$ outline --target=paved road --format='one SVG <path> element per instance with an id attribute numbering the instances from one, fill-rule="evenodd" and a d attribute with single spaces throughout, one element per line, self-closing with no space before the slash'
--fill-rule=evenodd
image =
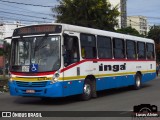
<path id="1" fill-rule="evenodd" d="M 144 104 L 144 103 L 157 105 L 160 110 L 160 77 L 154 80 L 144 84 L 142 88 L 139 90 L 134 90 L 130 87 L 117 89 L 109 90 L 98 92 L 98 98 L 89 100 L 90 101 L 81 101 L 76 98 L 78 97 L 71 97 L 60 99 L 54 99 L 45 101 L 40 99 L 41 98 L 25 97 L 15 97 L 11 96 L 7 93 L 0 94 L 0 111 L 51 111 L 129 111 L 133 110 L 133 106 L 135 105 Z M 121 118 L 99 118 L 102 119 L 116 120 Z M 92 119 L 96 119 L 94 120 L 100 119 L 95 117 L 96 118 L 87 118 L 87 120 Z M 75 119 L 76 118 L 71 117 L 73 118 L 66 118 L 69 120 Z M 128 119 L 131 120 L 131 118 L 122 118 L 122 120 Z M 65 118 L 56 118 L 56 120 L 60 120 Z M 82 119 L 82 117 L 78 118 L 77 119 Z"/>

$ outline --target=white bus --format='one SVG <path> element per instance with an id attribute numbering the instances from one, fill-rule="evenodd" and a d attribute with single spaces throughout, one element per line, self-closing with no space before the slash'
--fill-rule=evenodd
<path id="1" fill-rule="evenodd" d="M 96 92 L 102 90 L 121 87 L 130 86 L 134 86 L 135 89 L 139 89 L 143 83 L 152 80 L 156 77 L 156 65 L 155 46 L 154 41 L 150 39 L 144 38 L 101 30 L 77 26 L 65 24 L 53 23 L 55 24 L 49 24 L 35 25 L 23 27 L 15 29 L 12 37 L 10 65 L 10 78 L 9 82 L 10 94 L 14 96 L 26 96 L 49 97 L 64 97 L 74 95 L 81 95 L 82 100 L 87 100 L 91 98 L 97 96 Z"/>

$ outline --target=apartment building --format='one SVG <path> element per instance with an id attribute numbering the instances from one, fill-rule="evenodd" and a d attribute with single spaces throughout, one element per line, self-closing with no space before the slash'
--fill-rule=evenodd
<path id="1" fill-rule="evenodd" d="M 11 37 L 13 33 L 14 29 L 19 27 L 26 26 L 24 25 L 23 25 L 17 22 L 9 23 L 0 22 L 0 48 L 3 49 L 4 45 L 4 38 L 9 37 Z M 4 66 L 7 62 L 9 60 L 5 59 L 5 57 L 4 56 L 0 56 L 0 69 L 3 68 L 4 68 Z M 11 39 L 7 39 L 5 40 L 9 43 L 11 43 Z M 1 75 L 1 70 L 0 73 Z"/>
<path id="2" fill-rule="evenodd" d="M 12 36 L 14 29 L 19 27 L 26 26 L 24 25 L 23 25 L 18 22 L 9 23 L 5 23 L 1 22 L 0 25 L 0 40 L 3 40 L 4 38 Z M 6 41 L 10 43 L 10 40 L 8 40 Z"/>
<path id="3" fill-rule="evenodd" d="M 136 29 L 140 34 L 146 35 L 148 31 L 148 27 L 146 26 L 148 26 L 147 22 L 147 18 L 144 16 L 128 16 L 127 19 L 127 26 L 129 26 Z"/>

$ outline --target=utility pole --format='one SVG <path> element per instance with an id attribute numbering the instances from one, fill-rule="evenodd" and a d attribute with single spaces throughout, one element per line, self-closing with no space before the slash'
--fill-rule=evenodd
<path id="1" fill-rule="evenodd" d="M 6 63 L 6 55 L 5 57 L 6 50 L 6 43 L 7 42 L 3 41 L 3 79 L 7 78 L 6 77 L 5 69 Z"/>

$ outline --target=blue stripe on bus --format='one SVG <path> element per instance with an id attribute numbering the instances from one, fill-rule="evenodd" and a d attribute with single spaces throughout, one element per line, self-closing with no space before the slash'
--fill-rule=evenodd
<path id="1" fill-rule="evenodd" d="M 63 97 L 72 95 L 81 94 L 83 93 L 83 90 L 84 80 L 71 80 L 73 81 L 68 81 L 53 83 L 55 84 L 50 84 L 50 81 L 48 81 L 47 85 L 44 87 L 18 87 L 15 82 L 16 81 L 10 82 L 9 83 L 10 93 L 11 95 L 20 96 L 32 96 L 49 97 Z M 133 75 L 128 75 L 126 76 L 121 76 L 111 77 L 97 78 L 96 81 L 96 87 L 97 91 L 114 88 L 124 87 L 125 86 L 134 85 L 135 82 L 134 79 L 135 76 Z M 142 83 L 146 82 L 155 78 L 156 77 L 156 73 L 148 73 L 142 75 Z M 30 94 L 25 92 L 27 91 L 25 90 L 35 90 L 35 93 Z"/>
<path id="2" fill-rule="evenodd" d="M 101 80 L 97 79 L 96 85 L 97 87 L 97 91 L 102 90 L 114 88 L 117 88 L 127 86 L 134 85 L 135 83 L 135 75 L 128 75 L 126 76 L 122 76 L 110 77 L 106 77 L 99 79 Z M 156 73 L 146 73 L 148 74 L 144 74 L 143 73 L 142 78 L 141 82 L 143 83 L 146 82 L 150 80 L 152 80 L 156 77 Z"/>
<path id="3" fill-rule="evenodd" d="M 58 82 L 54 84 L 50 84 L 50 81 L 48 81 L 48 83 L 46 87 L 19 87 L 17 86 L 15 81 L 11 82 L 9 82 L 9 84 L 10 94 L 14 96 L 33 96 L 48 97 L 63 97 L 63 93 L 62 82 Z M 35 93 L 26 93 L 26 90 L 35 90 Z"/>

